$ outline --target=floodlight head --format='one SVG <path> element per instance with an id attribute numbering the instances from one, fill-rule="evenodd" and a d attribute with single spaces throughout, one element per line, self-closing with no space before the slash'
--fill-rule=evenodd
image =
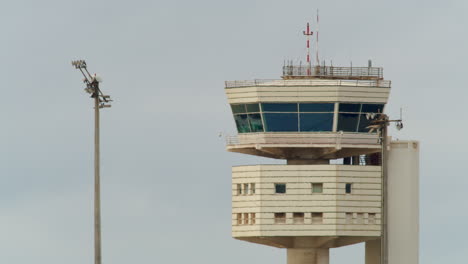
<path id="1" fill-rule="evenodd" d="M 83 60 L 74 60 L 73 62 L 72 60 L 72 65 L 75 66 L 76 69 L 85 68 L 86 68 L 86 62 Z"/>
<path id="2" fill-rule="evenodd" d="M 396 125 L 397 130 L 401 130 L 403 127 L 403 123 L 401 122 L 397 122 Z"/>

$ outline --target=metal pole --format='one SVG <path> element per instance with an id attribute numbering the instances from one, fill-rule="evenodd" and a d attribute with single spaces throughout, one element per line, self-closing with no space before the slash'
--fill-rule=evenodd
<path id="1" fill-rule="evenodd" d="M 388 264 L 388 193 L 387 189 L 388 185 L 387 160 L 388 162 L 387 149 L 387 136 L 388 118 L 389 117 L 385 116 L 385 120 L 381 128 L 381 132 L 382 140 L 381 138 L 382 146 L 382 219 L 381 252 L 381 264 Z"/>
<path id="2" fill-rule="evenodd" d="M 95 83 L 94 97 L 95 101 L 95 145 L 94 168 L 95 179 L 94 216 L 94 226 L 95 248 L 95 264 L 101 264 L 101 226 L 100 203 L 100 145 L 99 138 L 100 140 L 99 115 L 99 94 L 98 85 L 99 84 Z"/>

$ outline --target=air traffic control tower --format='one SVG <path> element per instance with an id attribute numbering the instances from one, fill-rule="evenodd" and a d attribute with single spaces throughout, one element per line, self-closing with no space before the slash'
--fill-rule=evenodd
<path id="1" fill-rule="evenodd" d="M 227 138 L 227 151 L 285 160 L 285 165 L 259 165 L 237 166 L 232 168 L 232 235 L 235 239 L 287 249 L 287 264 L 329 264 L 329 249 L 365 242 L 365 264 L 418 264 L 419 207 L 418 194 L 419 143 L 415 141 L 393 141 L 379 129 L 369 129 L 375 124 L 371 118 L 384 113 L 391 88 L 391 81 L 383 79 L 383 68 L 374 67 L 369 63 L 368 67 L 301 66 L 284 65 L 282 79 L 275 80 L 226 81 L 225 90 L 238 132 L 237 136 Z"/>

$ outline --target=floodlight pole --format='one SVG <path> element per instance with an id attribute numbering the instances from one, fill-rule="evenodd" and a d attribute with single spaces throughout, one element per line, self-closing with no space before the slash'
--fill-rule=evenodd
<path id="1" fill-rule="evenodd" d="M 101 223 L 100 188 L 100 129 L 99 96 L 99 91 L 98 84 L 96 81 L 96 87 L 94 95 L 95 102 L 94 106 L 95 110 L 95 149 L 94 162 L 95 186 L 95 190 L 94 197 L 95 195 L 94 204 L 94 228 L 95 250 L 95 264 L 101 264 L 102 259 L 101 250 Z"/>
<path id="2" fill-rule="evenodd" d="M 99 80 L 97 76 L 89 74 L 85 60 L 79 60 L 71 62 L 74 67 L 80 70 L 84 77 L 84 82 L 86 85 L 85 91 L 90 94 L 94 101 L 95 128 L 94 141 L 94 214 L 94 232 L 95 264 L 102 264 L 101 241 L 101 214 L 100 191 L 100 108 L 110 107 L 110 102 L 112 101 L 108 95 L 104 95 L 99 88 Z"/>
<path id="3" fill-rule="evenodd" d="M 381 249 L 380 264 L 388 264 L 388 148 L 388 127 L 391 122 L 397 123 L 397 128 L 400 129 L 403 127 L 401 118 L 397 120 L 390 120 L 386 114 L 379 114 L 375 117 L 372 117 L 371 125 L 367 127 L 371 132 L 375 130 L 379 132 L 381 147 L 381 157 L 382 179 L 381 184 L 382 188 L 381 203 L 382 210 L 381 229 Z"/>

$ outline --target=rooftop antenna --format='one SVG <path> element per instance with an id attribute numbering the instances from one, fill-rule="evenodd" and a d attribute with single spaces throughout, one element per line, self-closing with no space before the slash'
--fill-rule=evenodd
<path id="1" fill-rule="evenodd" d="M 303 33 L 306 37 L 306 46 L 307 52 L 306 59 L 308 67 L 307 68 L 307 75 L 310 76 L 311 74 L 311 69 L 310 52 L 310 38 L 313 34 L 314 33 L 310 31 L 310 27 L 309 23 L 307 23 L 306 30 L 307 31 L 303 31 Z"/>
<path id="2" fill-rule="evenodd" d="M 319 59 L 319 9 L 317 9 L 317 18 L 316 16 L 317 22 L 316 39 L 316 61 L 318 67 L 320 62 Z"/>
<path id="3" fill-rule="evenodd" d="M 75 68 L 80 70 L 84 77 L 83 81 L 86 85 L 85 92 L 89 93 L 94 100 L 95 118 L 95 140 L 94 167 L 94 234 L 95 258 L 95 264 L 101 264 L 102 259 L 101 250 L 101 219 L 100 186 L 100 145 L 99 110 L 102 108 L 106 108 L 111 107 L 110 102 L 112 102 L 109 95 L 104 95 L 99 88 L 99 84 L 101 81 L 100 77 L 95 74 L 91 75 L 88 71 L 86 62 L 83 60 L 76 60 L 71 62 Z"/>

